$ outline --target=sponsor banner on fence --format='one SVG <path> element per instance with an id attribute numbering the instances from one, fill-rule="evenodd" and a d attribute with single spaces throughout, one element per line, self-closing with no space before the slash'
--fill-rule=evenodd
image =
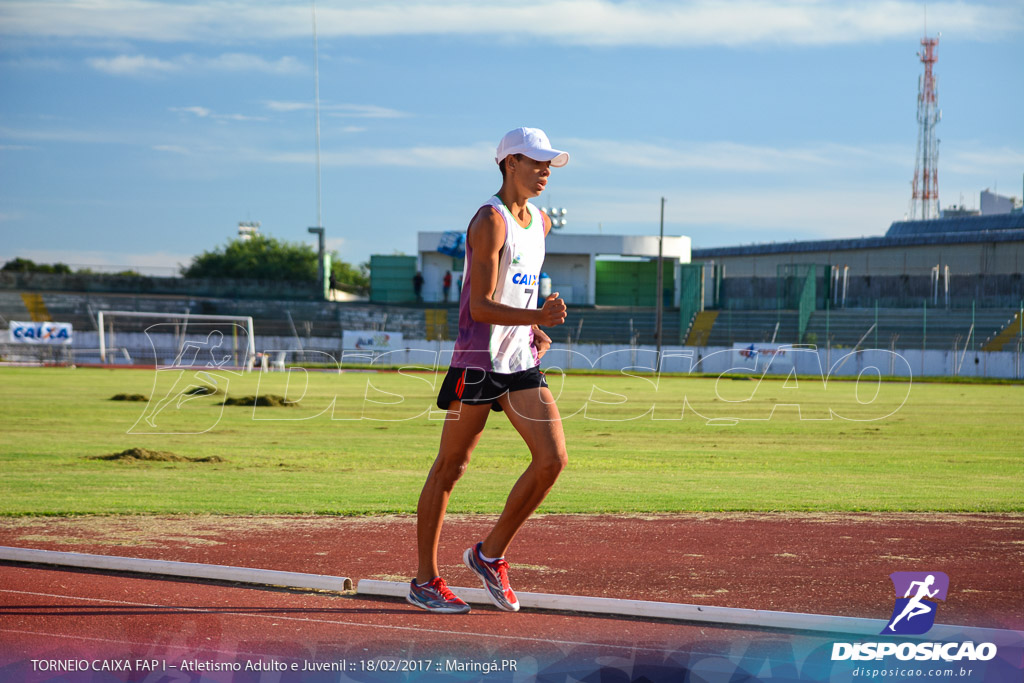
<path id="1" fill-rule="evenodd" d="M 10 343 L 29 344 L 68 345 L 72 344 L 72 324 L 68 323 L 42 322 L 26 322 L 10 321 L 9 328 L 9 339 Z"/>
<path id="2" fill-rule="evenodd" d="M 343 350 L 362 350 L 380 352 L 404 349 L 402 333 L 373 331 L 343 331 L 342 342 Z"/>
<path id="3" fill-rule="evenodd" d="M 770 366 L 770 372 L 792 371 L 793 367 L 792 345 L 786 344 L 760 343 L 734 343 L 734 348 L 738 353 L 738 360 L 741 367 L 746 367 L 754 371 L 763 372 Z"/>

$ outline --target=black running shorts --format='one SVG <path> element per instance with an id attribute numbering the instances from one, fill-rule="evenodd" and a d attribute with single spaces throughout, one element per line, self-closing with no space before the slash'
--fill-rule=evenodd
<path id="1" fill-rule="evenodd" d="M 493 411 L 502 411 L 497 399 L 507 393 L 516 391 L 548 387 L 544 374 L 536 367 L 523 371 L 507 374 L 491 372 L 476 368 L 464 368 L 450 367 L 443 382 L 437 398 L 437 407 L 446 411 L 452 401 L 460 401 L 469 405 L 481 405 L 490 404 Z"/>

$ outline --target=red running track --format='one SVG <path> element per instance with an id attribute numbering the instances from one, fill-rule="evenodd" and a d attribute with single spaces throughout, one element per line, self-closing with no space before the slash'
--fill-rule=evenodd
<path id="1" fill-rule="evenodd" d="M 532 680 L 530 672 L 587 663 L 635 672 L 640 663 L 669 671 L 704 671 L 725 675 L 746 659 L 754 671 L 795 658 L 806 665 L 833 641 L 826 637 L 572 614 L 528 612 L 509 614 L 476 606 L 470 615 L 432 615 L 397 600 L 272 590 L 0 564 L 0 681 L 288 680 L 287 674 L 260 672 L 241 680 L 236 673 L 145 672 L 84 674 L 64 680 L 32 667 L 31 660 L 161 661 L 163 667 L 189 662 L 274 662 L 285 667 L 335 661 L 358 667 L 383 659 L 434 666 L 514 660 L 518 671 L 508 680 Z M 676 515 L 645 517 L 536 517 L 523 529 L 510 555 L 513 585 L 521 590 L 888 618 L 893 602 L 889 572 L 936 570 L 950 575 L 950 597 L 940 608 L 940 622 L 999 628 L 1020 628 L 1024 621 L 1022 517 L 1009 515 Z M 0 545 L 220 564 L 403 581 L 412 569 L 414 520 L 408 517 L 364 518 L 186 518 L 108 517 L 0 520 Z M 476 585 L 459 561 L 463 549 L 487 530 L 489 518 L 455 516 L 447 521 L 442 539 L 441 565 L 452 585 Z M 349 670 L 294 680 L 370 680 L 376 674 Z"/>

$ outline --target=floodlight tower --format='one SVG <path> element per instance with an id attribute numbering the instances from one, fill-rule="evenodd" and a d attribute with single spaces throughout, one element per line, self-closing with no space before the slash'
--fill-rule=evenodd
<path id="1" fill-rule="evenodd" d="M 935 136 L 935 127 L 941 119 L 941 112 L 938 108 L 936 80 L 933 71 L 933 66 L 937 60 L 936 50 L 941 34 L 937 34 L 934 38 L 923 37 L 921 43 L 923 50 L 917 54 L 924 67 L 924 73 L 919 79 L 918 107 L 917 111 L 918 131 L 910 220 L 939 218 L 939 200 L 937 178 L 938 142 Z"/>
<path id="2" fill-rule="evenodd" d="M 539 210 L 547 214 L 551 222 L 552 229 L 558 230 L 566 227 L 567 221 L 565 217 L 567 213 L 567 209 L 559 207 L 560 208 L 552 208 L 544 207 Z"/>

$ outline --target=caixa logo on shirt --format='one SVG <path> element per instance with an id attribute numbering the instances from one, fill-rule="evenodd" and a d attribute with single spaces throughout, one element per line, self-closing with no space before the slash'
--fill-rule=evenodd
<path id="1" fill-rule="evenodd" d="M 538 276 L 536 275 L 521 273 L 517 273 L 511 278 L 514 284 L 526 286 L 533 286 L 537 284 L 538 280 Z"/>

